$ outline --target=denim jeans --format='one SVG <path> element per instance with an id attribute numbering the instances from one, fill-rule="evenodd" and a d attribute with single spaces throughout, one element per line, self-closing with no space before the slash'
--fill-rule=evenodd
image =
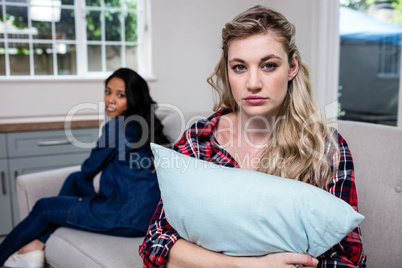
<path id="1" fill-rule="evenodd" d="M 0 245 L 0 266 L 4 264 L 8 257 L 25 245 L 38 238 L 41 242 L 45 243 L 54 230 L 61 226 L 75 228 L 76 230 L 78 226 L 69 224 L 67 220 L 69 211 L 76 206 L 77 202 L 80 202 L 81 197 L 88 197 L 96 194 L 93 189 L 92 181 L 84 180 L 73 173 L 66 180 L 58 196 L 55 197 L 43 198 L 37 201 L 29 215 L 14 228 Z M 100 232 L 106 234 L 120 236 L 139 236 L 138 231 L 130 228 L 118 228 Z M 80 229 L 86 230 L 84 226 Z"/>

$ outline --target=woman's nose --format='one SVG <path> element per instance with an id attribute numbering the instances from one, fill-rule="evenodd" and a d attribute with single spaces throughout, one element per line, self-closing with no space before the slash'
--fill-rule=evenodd
<path id="1" fill-rule="evenodd" d="M 112 93 L 111 95 L 109 95 L 107 96 L 107 100 L 108 104 L 114 104 L 114 101 L 115 99 Z"/>
<path id="2" fill-rule="evenodd" d="M 250 70 L 247 82 L 247 89 L 252 92 L 256 92 L 262 89 L 262 81 L 259 72 L 256 70 Z"/>

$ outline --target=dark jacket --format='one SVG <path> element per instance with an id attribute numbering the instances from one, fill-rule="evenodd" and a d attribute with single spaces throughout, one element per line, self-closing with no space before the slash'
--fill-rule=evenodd
<path id="1" fill-rule="evenodd" d="M 70 211 L 68 220 L 71 224 L 95 231 L 109 230 L 118 227 L 134 228 L 145 234 L 152 216 L 160 199 L 160 193 L 152 163 L 152 155 L 148 140 L 140 146 L 142 130 L 139 124 L 135 122 L 125 124 L 123 118 L 114 118 L 104 126 L 102 134 L 87 160 L 82 164 L 81 172 L 73 173 L 74 176 L 80 176 L 86 180 L 91 180 L 102 170 L 99 193 L 93 196 L 81 198 L 74 210 Z"/>

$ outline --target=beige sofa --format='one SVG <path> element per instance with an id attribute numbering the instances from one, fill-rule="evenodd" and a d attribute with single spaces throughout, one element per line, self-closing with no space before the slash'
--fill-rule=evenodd
<path id="1" fill-rule="evenodd" d="M 362 224 L 362 229 L 365 252 L 368 256 L 368 264 L 369 268 L 380 267 L 394 268 L 401 267 L 402 259 L 402 228 L 400 228 L 402 221 L 402 154 L 400 150 L 402 146 L 402 129 L 378 125 L 354 122 L 340 121 L 337 127 L 349 144 L 355 162 L 355 174 L 358 191 L 360 212 L 367 217 Z M 49 239 L 46 245 L 46 259 L 49 266 L 62 268 L 81 267 L 120 267 L 142 267 L 142 261 L 137 252 L 144 238 L 126 238 L 107 236 L 65 228 L 59 228 Z M 17 178 L 17 190 L 20 213 L 21 217 L 26 216 L 36 200 L 42 197 L 56 195 L 67 175 L 74 171 L 79 169 L 79 166 L 21 176 Z M 167 117 L 163 120 L 167 135 L 174 141 L 188 125 L 188 120 L 193 121 L 209 113 L 192 113 L 182 116 L 175 114 Z"/>

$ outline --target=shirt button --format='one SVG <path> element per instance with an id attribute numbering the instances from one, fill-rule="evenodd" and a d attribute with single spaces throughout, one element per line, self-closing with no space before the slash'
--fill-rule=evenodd
<path id="1" fill-rule="evenodd" d="M 395 187 L 395 191 L 398 193 L 400 193 L 402 191 L 402 187 L 398 185 Z"/>

